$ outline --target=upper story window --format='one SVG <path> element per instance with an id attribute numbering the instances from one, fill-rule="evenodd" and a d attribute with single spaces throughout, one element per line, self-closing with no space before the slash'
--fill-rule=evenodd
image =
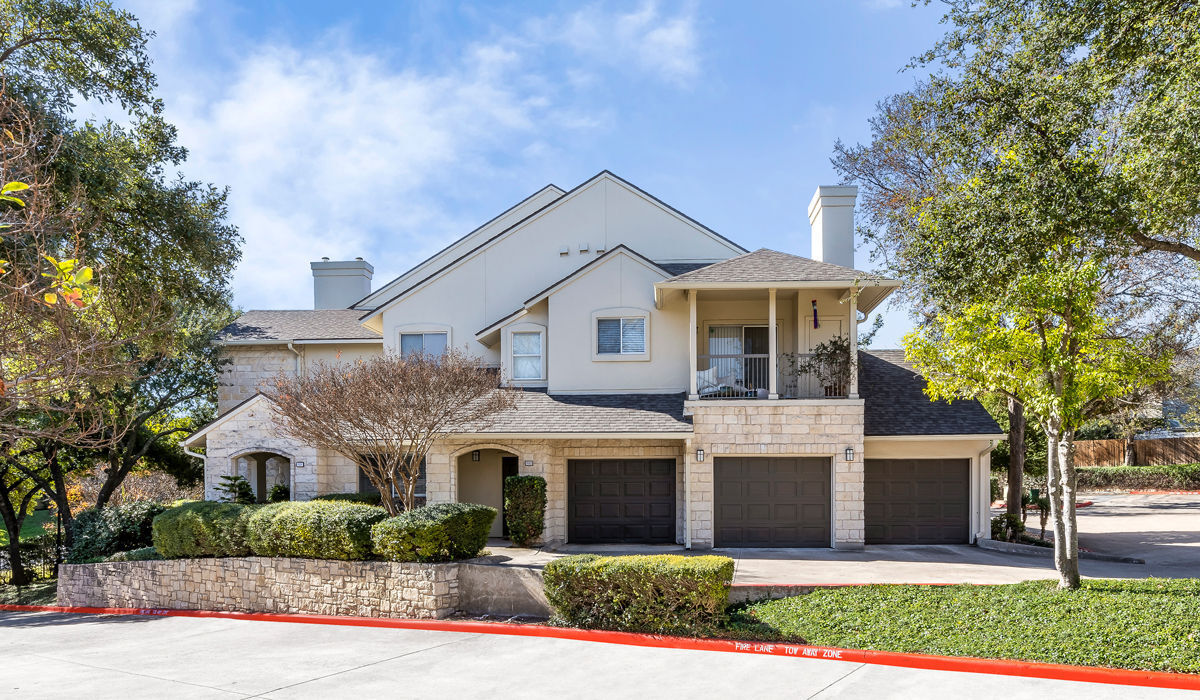
<path id="1" fill-rule="evenodd" d="M 543 379 L 544 356 L 543 343 L 543 333 L 539 331 L 521 331 L 511 333 L 512 376 L 514 380 L 538 380 Z"/>
<path id="2" fill-rule="evenodd" d="M 400 346 L 402 358 L 415 354 L 423 354 L 438 356 L 444 354 L 447 346 L 447 332 L 427 332 L 425 333 L 400 333 Z"/>
<path id="3" fill-rule="evenodd" d="M 621 318 L 597 318 L 596 334 L 597 342 L 596 352 L 601 355 L 622 354 L 644 354 L 646 350 L 646 317 L 625 317 Z"/>

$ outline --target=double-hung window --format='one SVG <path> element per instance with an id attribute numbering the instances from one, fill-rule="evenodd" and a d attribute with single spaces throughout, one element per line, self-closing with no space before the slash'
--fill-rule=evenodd
<path id="1" fill-rule="evenodd" d="M 646 317 L 623 317 L 621 318 L 597 318 L 597 354 L 605 355 L 646 354 Z"/>
<path id="2" fill-rule="evenodd" d="M 520 331 L 511 333 L 511 344 L 512 376 L 514 380 L 538 380 L 543 379 L 543 333 L 539 331 Z"/>
<path id="3" fill-rule="evenodd" d="M 439 356 L 445 353 L 447 342 L 447 332 L 428 332 L 426 333 L 401 333 L 400 338 L 401 356 L 406 357 L 417 354 L 424 354 L 434 356 Z"/>

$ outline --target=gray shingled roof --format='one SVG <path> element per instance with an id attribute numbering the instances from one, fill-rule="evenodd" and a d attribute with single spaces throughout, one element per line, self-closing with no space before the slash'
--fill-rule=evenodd
<path id="1" fill-rule="evenodd" d="M 680 275 L 715 264 L 705 262 L 701 263 L 689 262 L 678 263 L 664 262 L 654 262 L 657 266 L 669 274 L 675 276 Z"/>
<path id="2" fill-rule="evenodd" d="M 943 401 L 931 401 L 924 391 L 925 381 L 904 359 L 904 350 L 881 350 L 860 353 L 859 393 L 865 399 L 864 434 L 868 436 L 984 434 L 999 434 L 1003 432 L 995 421 L 977 400 L 960 400 L 950 403 Z"/>
<path id="3" fill-rule="evenodd" d="M 516 408 L 500 413 L 490 424 L 462 426 L 461 433 L 660 433 L 693 431 L 690 419 L 683 416 L 684 394 L 651 394 L 551 395 L 543 391 L 529 390 L 518 392 Z"/>
<path id="4" fill-rule="evenodd" d="M 666 281 L 696 283 L 717 282 L 721 283 L 736 282 L 783 282 L 840 281 L 877 277 L 873 274 L 764 248 L 678 275 Z"/>
<path id="5" fill-rule="evenodd" d="M 382 339 L 379 334 L 361 325 L 359 319 L 361 311 L 349 309 L 333 309 L 329 310 L 253 310 L 243 313 L 240 317 L 220 331 L 217 339 L 222 342 L 245 342 L 249 341 L 280 342 L 299 340 Z"/>

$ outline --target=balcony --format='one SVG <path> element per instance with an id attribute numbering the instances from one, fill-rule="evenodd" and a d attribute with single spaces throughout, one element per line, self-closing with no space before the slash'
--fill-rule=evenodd
<path id="1" fill-rule="evenodd" d="M 744 399 L 766 399 L 770 397 L 770 354 L 727 353 L 719 354 L 697 355 L 697 396 L 699 400 Z M 810 353 L 783 353 L 780 357 L 780 367 L 776 378 L 777 398 L 798 399 L 848 398 L 850 393 L 848 354 L 844 360 L 831 360 L 827 355 Z"/>

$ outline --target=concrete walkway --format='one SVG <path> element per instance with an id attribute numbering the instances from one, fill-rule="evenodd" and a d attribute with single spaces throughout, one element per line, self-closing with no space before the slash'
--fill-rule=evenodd
<path id="1" fill-rule="evenodd" d="M 378 697 L 527 698 L 702 697 L 881 698 L 943 697 L 1076 698 L 1188 697 L 1184 692 L 991 675 L 906 669 L 835 661 L 716 652 L 647 648 L 565 640 L 429 631 L 381 629 L 219 619 L 76 615 L 45 613 L 0 613 L 0 697 L 89 699 L 93 700 L 141 698 L 373 698 Z"/>
<path id="2" fill-rule="evenodd" d="M 689 552 L 676 545 L 565 545 L 552 551 L 515 548 L 498 539 L 489 542 L 490 562 L 509 565 L 539 567 L 558 557 L 576 553 L 627 554 L 668 553 L 691 554 L 719 554 L 736 559 L 734 584 L 910 583 L 1011 583 L 1034 579 L 1056 578 L 1051 557 L 989 551 L 968 545 L 933 546 L 871 545 L 856 553 L 824 549 L 768 549 L 734 548 Z M 1145 559 L 1146 565 L 1082 559 L 1081 571 L 1084 576 L 1098 578 L 1200 577 L 1200 496 L 1174 495 L 1133 496 L 1126 494 L 1087 494 L 1084 498 L 1096 504 L 1079 510 L 1080 544 L 1091 551 Z M 1031 514 L 1029 523 L 1036 524 L 1036 514 Z"/>

